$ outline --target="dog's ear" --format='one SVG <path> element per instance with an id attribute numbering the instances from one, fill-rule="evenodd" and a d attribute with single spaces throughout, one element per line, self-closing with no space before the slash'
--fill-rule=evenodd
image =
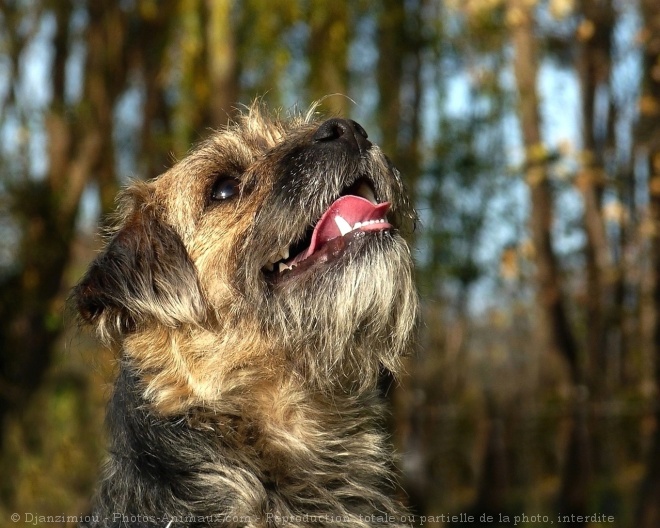
<path id="1" fill-rule="evenodd" d="M 101 336 L 107 339 L 131 332 L 145 324 L 155 322 L 172 327 L 187 323 L 201 323 L 205 312 L 205 303 L 199 284 L 196 269 L 177 233 L 157 218 L 153 210 L 145 207 L 140 208 L 134 207 L 126 222 L 115 234 L 104 251 L 93 261 L 85 275 L 74 289 L 73 296 L 77 309 L 83 321 L 96 326 Z"/>

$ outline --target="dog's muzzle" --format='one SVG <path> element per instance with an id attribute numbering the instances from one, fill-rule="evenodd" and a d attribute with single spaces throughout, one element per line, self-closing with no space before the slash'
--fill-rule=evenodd
<path id="1" fill-rule="evenodd" d="M 391 206 L 388 201 L 379 202 L 374 191 L 373 183 L 367 175 L 356 175 L 355 180 L 338 192 L 336 198 L 319 217 L 313 218 L 303 237 L 282 248 L 265 264 L 264 271 L 273 278 L 305 269 L 316 263 L 328 262 L 340 256 L 351 243 L 369 233 L 388 231 L 393 227 L 388 221 L 387 213 Z M 372 145 L 364 128 L 353 120 L 334 118 L 322 123 L 312 136 L 314 144 L 327 150 L 336 149 L 345 156 L 356 160 L 367 157 Z"/>

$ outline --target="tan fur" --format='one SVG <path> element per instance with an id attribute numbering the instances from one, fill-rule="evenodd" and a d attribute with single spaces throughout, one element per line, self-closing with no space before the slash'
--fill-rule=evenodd
<path id="1" fill-rule="evenodd" d="M 225 444 L 254 453 L 261 472 L 290 483 L 311 476 L 308 485 L 329 503 L 342 503 L 324 490 L 326 476 L 314 482 L 313 469 L 327 466 L 329 453 L 335 453 L 340 468 L 343 450 L 351 450 L 352 468 L 338 469 L 351 482 L 350 471 L 363 471 L 367 482 L 388 480 L 386 450 L 380 434 L 368 430 L 360 417 L 360 406 L 371 405 L 368 416 L 377 416 L 381 410 L 375 398 L 376 383 L 383 368 L 397 375 L 401 358 L 409 349 L 418 311 L 409 250 L 397 231 L 408 227 L 413 217 L 397 174 L 374 144 L 365 156 L 352 158 L 338 150 L 340 159 L 328 158 L 312 138 L 319 125 L 311 115 L 280 120 L 254 105 L 228 129 L 218 132 L 155 181 L 133 183 L 121 196 L 117 225 L 105 251 L 78 286 L 76 294 L 83 319 L 94 324 L 104 342 L 117 344 L 124 364 L 137 373 L 143 397 L 152 412 L 161 417 L 186 417 L 192 427 L 217 431 Z M 277 248 L 290 245 L 334 200 L 357 172 L 371 178 L 379 199 L 391 202 L 397 230 L 364 243 L 359 239 L 341 259 L 299 273 L 295 278 L 268 284 L 261 270 Z M 203 486 L 229 486 L 241 496 L 233 510 L 253 516 L 266 497 L 248 473 L 227 477 L 227 471 L 204 471 Z M 223 203 L 208 203 L 209 190 L 220 174 L 235 173 L 241 182 L 240 195 Z M 356 430 L 356 434 L 333 439 L 332 431 Z M 374 463 L 374 456 L 383 458 L 382 467 Z M 387 511 L 397 510 L 388 502 Z"/>

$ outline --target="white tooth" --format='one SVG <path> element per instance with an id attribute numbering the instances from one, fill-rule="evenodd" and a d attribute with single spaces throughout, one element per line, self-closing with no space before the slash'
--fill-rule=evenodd
<path id="1" fill-rule="evenodd" d="M 273 254 L 269 259 L 269 264 L 274 264 L 281 260 L 284 260 L 289 258 L 289 249 L 287 248 L 283 248 L 285 249 L 281 249 L 278 253 Z"/>
<path id="2" fill-rule="evenodd" d="M 280 273 L 286 270 L 292 269 L 289 266 L 283 263 L 280 263 L 279 266 L 279 270 L 278 270 Z"/>
<path id="3" fill-rule="evenodd" d="M 340 231 L 342 236 L 346 234 L 352 230 L 352 229 L 349 223 L 342 217 L 338 215 L 334 219 L 337 226 Z"/>
<path id="4" fill-rule="evenodd" d="M 361 222 L 356 222 L 353 227 L 353 229 L 356 229 L 362 226 L 364 224 Z"/>

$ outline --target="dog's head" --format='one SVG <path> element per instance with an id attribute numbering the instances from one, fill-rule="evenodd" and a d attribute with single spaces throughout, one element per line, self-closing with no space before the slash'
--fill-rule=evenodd
<path id="1" fill-rule="evenodd" d="M 256 105 L 230 127 L 213 135 L 168 171 L 153 181 L 132 184 L 121 196 L 116 232 L 73 292 L 82 319 L 95 325 L 103 337 L 122 341 L 124 354 L 153 380 L 176 372 L 190 384 L 202 383 L 197 378 L 223 375 L 225 385 L 232 372 L 289 370 L 318 386 L 371 387 L 381 366 L 394 371 L 411 338 L 417 308 L 410 253 L 399 231 L 411 225 L 414 218 L 396 169 L 356 122 L 338 118 L 317 122 L 301 117 L 285 120 L 270 117 Z"/>

